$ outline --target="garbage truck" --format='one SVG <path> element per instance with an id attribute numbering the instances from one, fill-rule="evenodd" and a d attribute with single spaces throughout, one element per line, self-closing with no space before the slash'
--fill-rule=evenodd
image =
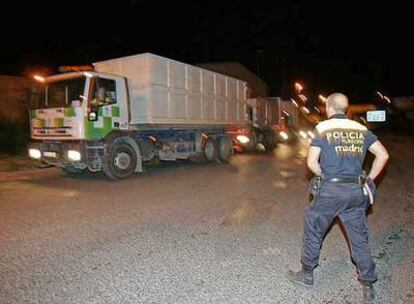
<path id="1" fill-rule="evenodd" d="M 136 55 L 93 63 L 94 70 L 70 72 L 47 77 L 35 76 L 38 84 L 32 88 L 32 107 L 30 111 L 31 141 L 28 148 L 29 157 L 61 168 L 69 173 L 103 171 L 110 179 L 123 179 L 143 171 L 143 164 L 154 159 L 165 161 L 174 161 L 184 159 L 201 159 L 207 162 L 227 162 L 231 156 L 233 151 L 232 136 L 235 130 L 246 129 L 251 125 L 251 118 L 248 114 L 247 93 L 247 83 L 241 80 L 149 53 Z"/>

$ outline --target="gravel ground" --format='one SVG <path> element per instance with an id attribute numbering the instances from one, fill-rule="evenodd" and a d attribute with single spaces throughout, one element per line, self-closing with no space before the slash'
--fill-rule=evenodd
<path id="1" fill-rule="evenodd" d="M 325 240 L 321 257 L 321 265 L 316 271 L 316 285 L 312 288 L 294 287 L 285 277 L 286 268 L 299 269 L 303 209 L 309 201 L 305 165 L 306 145 L 289 146 L 280 145 L 273 154 L 236 155 L 229 165 L 199 165 L 195 164 L 165 165 L 152 168 L 145 175 L 118 182 L 111 182 L 99 175 L 68 176 L 53 168 L 0 173 L 0 303 L 221 303 L 360 303 L 361 288 L 356 279 L 356 270 L 350 259 L 348 247 L 338 223 L 334 225 Z M 385 177 L 379 187 L 376 205 L 370 210 L 369 219 L 371 241 L 379 275 L 377 303 L 414 303 L 414 199 L 413 142 L 411 138 L 386 138 L 392 158 Z"/>
<path id="2" fill-rule="evenodd" d="M 13 172 L 39 168 L 40 166 L 39 162 L 31 160 L 25 155 L 12 156 L 10 155 L 0 154 L 0 172 Z"/>

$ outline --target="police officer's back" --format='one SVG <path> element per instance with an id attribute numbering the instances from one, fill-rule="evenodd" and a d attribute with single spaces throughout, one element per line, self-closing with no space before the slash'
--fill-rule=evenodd
<path id="1" fill-rule="evenodd" d="M 348 104 L 348 100 L 346 96 L 337 92 L 329 96 L 326 102 L 326 111 L 329 119 L 317 125 L 315 129 L 315 137 L 312 141 L 307 160 L 308 166 L 321 180 L 321 184 L 319 192 L 315 194 L 313 202 L 305 209 L 303 242 L 301 259 L 302 270 L 298 272 L 289 271 L 288 276 L 293 282 L 308 286 L 313 284 L 313 269 L 318 266 L 321 245 L 326 232 L 334 219 L 338 216 L 346 231 L 350 244 L 352 257 L 357 267 L 359 280 L 364 284 L 364 299 L 368 302 L 374 298 L 373 282 L 377 280 L 374 264 L 368 242 L 368 233 L 366 219 L 366 209 L 369 204 L 363 190 L 365 179 L 362 179 L 362 165 L 367 151 L 373 152 L 375 158 L 367 179 L 368 185 L 374 185 L 372 181 L 380 174 L 388 158 L 387 152 L 375 135 L 364 126 L 347 118 L 345 114 Z M 370 191 L 375 189 L 367 187 Z"/>

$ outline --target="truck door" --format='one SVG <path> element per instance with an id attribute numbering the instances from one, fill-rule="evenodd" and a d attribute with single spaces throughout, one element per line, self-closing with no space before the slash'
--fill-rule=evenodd
<path id="1" fill-rule="evenodd" d="M 86 130 L 86 138 L 91 139 L 102 139 L 113 130 L 120 130 L 128 128 L 128 115 L 125 88 L 125 82 L 123 78 L 117 77 L 114 79 L 102 77 L 94 77 L 91 82 L 88 107 L 88 114 Z"/>

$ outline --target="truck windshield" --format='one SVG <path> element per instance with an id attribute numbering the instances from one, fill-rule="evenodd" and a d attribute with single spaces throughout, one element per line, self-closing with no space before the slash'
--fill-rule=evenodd
<path id="1" fill-rule="evenodd" d="M 49 82 L 45 84 L 36 86 L 32 88 L 32 96 L 31 100 L 32 108 L 36 109 L 47 108 L 67 107 L 74 106 L 80 106 L 82 102 L 85 98 L 83 95 L 86 81 L 84 76 L 79 76 L 79 77 L 63 80 L 53 82 Z"/>

